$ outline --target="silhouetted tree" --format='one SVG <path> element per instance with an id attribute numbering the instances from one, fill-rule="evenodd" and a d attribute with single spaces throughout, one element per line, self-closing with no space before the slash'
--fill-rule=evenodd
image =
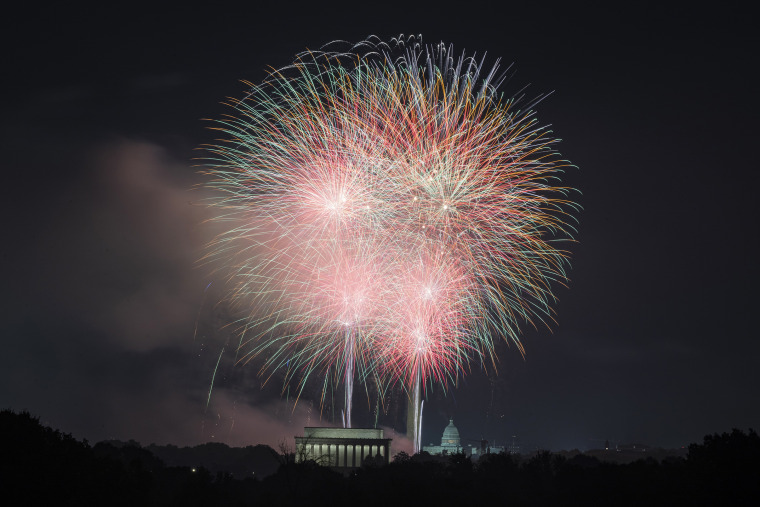
<path id="1" fill-rule="evenodd" d="M 392 463 L 401 464 L 408 463 L 411 459 L 411 458 L 408 453 L 404 452 L 405 451 L 401 451 L 392 457 Z"/>
<path id="2" fill-rule="evenodd" d="M 751 429 L 747 435 L 740 431 L 706 436 L 703 443 L 690 445 L 688 459 L 656 459 L 653 455 L 631 463 L 615 464 L 577 453 L 571 458 L 543 451 L 525 460 L 506 454 L 482 455 L 475 465 L 462 452 L 444 457 L 421 453 L 412 457 L 398 452 L 389 466 L 376 466 L 373 457 L 366 460 L 367 465 L 344 476 L 312 460 L 295 462 L 295 453 L 284 447 L 281 464 L 275 473 L 260 482 L 245 474 L 241 480 L 224 468 L 231 465 L 244 467 L 252 448 L 232 448 L 218 443 L 180 449 L 166 446 L 168 455 L 195 460 L 201 455 L 220 469 L 212 471 L 204 467 L 170 467 L 136 442 L 103 442 L 93 446 L 41 425 L 38 419 L 25 412 L 18 414 L 7 410 L 0 412 L 2 499 L 6 505 L 10 499 L 22 505 L 194 506 L 293 505 L 464 505 L 564 506 L 613 505 L 628 506 L 683 505 L 760 505 L 760 437 Z"/>
<path id="3" fill-rule="evenodd" d="M 748 434 L 734 428 L 731 433 L 714 434 L 705 436 L 702 444 L 690 444 L 686 463 L 690 477 L 689 487 L 699 494 L 702 501 L 715 503 L 726 502 L 735 505 L 751 505 L 760 500 L 760 485 L 757 478 L 760 477 L 760 436 L 751 428 Z"/>

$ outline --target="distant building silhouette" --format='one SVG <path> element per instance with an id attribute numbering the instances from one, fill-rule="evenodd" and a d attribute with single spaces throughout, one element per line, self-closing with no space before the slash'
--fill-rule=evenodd
<path id="1" fill-rule="evenodd" d="M 521 449 L 518 438 L 515 434 L 512 437 L 512 441 L 507 450 L 509 454 L 513 454 L 515 455 L 520 454 L 521 450 Z"/>
<path id="2" fill-rule="evenodd" d="M 631 444 L 620 444 L 616 445 L 616 452 L 634 452 L 643 453 L 648 451 L 646 450 L 652 447 L 650 445 L 637 443 Z"/>

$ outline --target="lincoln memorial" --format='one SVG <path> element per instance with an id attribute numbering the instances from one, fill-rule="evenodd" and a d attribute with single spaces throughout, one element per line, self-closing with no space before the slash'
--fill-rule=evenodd
<path id="1" fill-rule="evenodd" d="M 295 456 L 297 462 L 310 460 L 314 460 L 319 464 L 332 467 L 347 468 L 361 467 L 367 457 L 375 458 L 376 462 L 389 463 L 390 457 L 390 443 L 392 439 L 383 438 L 383 429 L 361 428 L 304 427 L 304 437 L 295 436 L 296 451 Z"/>

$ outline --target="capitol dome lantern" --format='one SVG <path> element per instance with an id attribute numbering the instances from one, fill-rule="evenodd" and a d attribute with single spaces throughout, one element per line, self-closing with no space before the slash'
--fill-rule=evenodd
<path id="1" fill-rule="evenodd" d="M 460 447 L 460 438 L 458 430 L 455 425 L 454 427 L 453 419 L 450 419 L 449 424 L 445 429 L 442 436 L 441 447 Z"/>

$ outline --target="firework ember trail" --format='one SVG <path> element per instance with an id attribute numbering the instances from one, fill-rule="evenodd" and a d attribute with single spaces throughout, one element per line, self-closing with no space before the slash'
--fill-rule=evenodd
<path id="1" fill-rule="evenodd" d="M 218 143 L 208 147 L 207 171 L 219 197 L 211 203 L 224 230 L 212 243 L 207 259 L 221 261 L 227 276 L 231 299 L 245 309 L 241 362 L 261 358 L 264 379 L 276 371 L 284 372 L 285 384 L 297 383 L 301 390 L 314 375 L 345 385 L 344 426 L 351 427 L 351 401 L 354 382 L 376 382 L 380 391 L 401 383 L 414 401 L 414 451 L 418 451 L 422 395 L 432 382 L 446 387 L 476 364 L 496 366 L 495 341 L 505 339 L 521 352 L 520 326 L 552 323 L 553 286 L 566 282 L 568 252 L 559 246 L 572 240 L 575 206 L 560 178 L 567 164 L 553 148 L 558 140 L 536 118 L 532 102 L 505 97 L 498 91 L 503 75 L 498 62 L 486 68 L 484 56 L 458 53 L 449 45 L 424 45 L 419 37 L 399 37 L 387 42 L 372 38 L 341 50 L 333 50 L 339 43 L 299 55 L 293 63 L 272 73 L 240 100 L 231 100 L 232 114 L 213 123 L 221 135 Z"/>

